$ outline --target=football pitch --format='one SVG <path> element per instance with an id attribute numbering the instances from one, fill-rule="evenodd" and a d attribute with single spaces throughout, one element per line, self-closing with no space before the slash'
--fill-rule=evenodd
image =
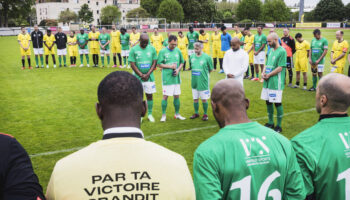
<path id="1" fill-rule="evenodd" d="M 98 118 L 95 112 L 95 104 L 97 100 L 97 88 L 100 81 L 109 73 L 118 70 L 123 70 L 131 72 L 131 69 L 79 67 L 73 68 L 53 68 L 51 63 L 50 69 L 21 70 L 19 46 L 16 37 L 0 37 L 0 66 L 1 70 L 0 77 L 0 132 L 13 135 L 24 147 L 31 156 L 34 169 L 45 191 L 53 168 L 56 162 L 65 156 L 102 138 L 103 132 Z M 180 114 L 188 119 L 183 121 L 173 119 L 174 111 L 173 98 L 168 98 L 167 121 L 163 123 L 159 122 L 161 115 L 161 100 L 162 96 L 161 79 L 161 73 L 158 68 L 155 72 L 157 92 L 154 96 L 153 116 L 157 119 L 155 123 L 151 123 L 145 118 L 141 126 L 147 140 L 157 143 L 184 156 L 192 172 L 192 166 L 193 154 L 198 145 L 218 131 L 218 127 L 212 113 L 210 106 L 209 111 L 209 121 L 205 122 L 199 119 L 191 120 L 189 118 L 194 112 L 190 82 L 191 78 L 191 71 L 180 72 L 182 81 L 181 87 L 182 93 L 180 97 L 181 105 Z M 315 110 L 315 93 L 286 87 L 283 94 L 284 117 L 282 123 L 283 135 L 290 138 L 316 123 L 318 119 L 318 115 Z M 266 103 L 260 97 L 262 83 L 244 80 L 246 96 L 250 99 L 249 118 L 264 125 L 267 121 Z M 330 49 L 335 39 L 335 29 L 322 29 L 322 36 L 328 39 Z M 310 42 L 313 37 L 311 28 L 302 30 L 291 30 L 292 37 L 298 32 L 303 34 L 304 39 Z M 211 89 L 217 81 L 226 77 L 216 71 L 210 74 L 210 83 Z M 330 72 L 330 51 L 326 57 L 325 74 Z M 350 30 L 344 30 L 344 39 L 350 41 Z M 312 84 L 311 73 L 309 68 L 308 81 L 308 89 Z M 282 37 L 282 29 L 276 29 L 277 33 Z M 32 52 L 32 66 L 35 66 L 34 56 Z M 349 65 L 347 61 L 345 69 L 346 74 Z M 201 102 L 200 104 L 200 114 L 203 113 Z M 252 34 L 256 35 L 256 30 L 252 30 Z M 268 29 L 263 31 L 267 35 Z M 76 64 L 80 64 L 79 58 Z M 293 83 L 295 83 L 295 74 Z"/>

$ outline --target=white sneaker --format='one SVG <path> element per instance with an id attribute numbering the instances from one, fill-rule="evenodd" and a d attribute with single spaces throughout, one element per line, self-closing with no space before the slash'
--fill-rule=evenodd
<path id="1" fill-rule="evenodd" d="M 130 69 L 130 66 L 128 64 L 127 69 Z"/>
<path id="2" fill-rule="evenodd" d="M 127 66 L 125 65 L 121 68 L 125 68 Z"/>
<path id="3" fill-rule="evenodd" d="M 56 68 L 56 65 L 54 65 L 54 68 Z"/>
<path id="4" fill-rule="evenodd" d="M 149 116 L 148 114 L 148 118 L 150 122 L 155 122 L 155 121 L 154 117 L 150 114 Z"/>
<path id="5" fill-rule="evenodd" d="M 175 119 L 184 120 L 187 118 L 183 117 L 179 114 L 178 114 L 174 116 Z"/>
<path id="6" fill-rule="evenodd" d="M 49 68 L 49 65 L 47 65 L 46 68 Z"/>
<path id="7" fill-rule="evenodd" d="M 87 67 L 90 67 L 89 63 L 88 65 L 87 63 Z"/>
<path id="8" fill-rule="evenodd" d="M 161 116 L 160 122 L 165 122 L 166 120 L 166 115 L 162 115 L 162 118 Z"/>
<path id="9" fill-rule="evenodd" d="M 85 65 L 82 64 L 78 67 L 83 67 Z"/>
<path id="10" fill-rule="evenodd" d="M 303 90 L 307 90 L 307 87 L 305 86 L 303 86 Z"/>

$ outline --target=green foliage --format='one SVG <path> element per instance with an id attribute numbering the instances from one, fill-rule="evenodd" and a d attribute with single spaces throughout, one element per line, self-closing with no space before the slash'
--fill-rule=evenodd
<path id="1" fill-rule="evenodd" d="M 202 22 L 212 22 L 216 14 L 216 8 L 215 4 L 213 0 L 179 0 L 179 2 L 182 6 L 183 7 L 184 15 L 185 16 L 184 21 L 189 22 L 199 21 Z"/>
<path id="2" fill-rule="evenodd" d="M 41 21 L 39 25 L 40 26 L 57 26 L 58 25 L 58 21 L 53 19 L 45 19 Z"/>
<path id="3" fill-rule="evenodd" d="M 242 20 L 245 19 L 255 20 L 256 21 L 260 19 L 260 17 L 262 10 L 262 4 L 260 0 L 242 0 L 241 3 L 239 3 L 237 10 L 237 15 L 238 19 Z"/>
<path id="4" fill-rule="evenodd" d="M 250 19 L 244 19 L 239 22 L 241 23 L 252 23 L 252 20 Z"/>
<path id="5" fill-rule="evenodd" d="M 160 5 L 162 1 L 163 0 L 141 0 L 140 4 L 142 8 L 144 8 L 152 17 L 156 17 L 157 16 L 157 12 Z"/>
<path id="6" fill-rule="evenodd" d="M 323 21 L 329 20 L 342 21 L 344 18 L 344 5 L 342 1 L 340 0 L 320 0 L 320 1 L 316 6 L 314 15 L 316 20 Z"/>
<path id="7" fill-rule="evenodd" d="M 262 20 L 266 21 L 267 22 L 277 21 L 281 22 L 290 20 L 291 16 L 291 12 L 289 8 L 286 5 L 283 0 L 266 0 L 262 8 Z"/>
<path id="8" fill-rule="evenodd" d="M 81 7 L 81 8 L 78 13 L 78 16 L 81 21 L 85 23 L 91 23 L 93 20 L 93 13 L 90 9 L 88 5 L 89 4 L 83 4 Z"/>
<path id="9" fill-rule="evenodd" d="M 304 13 L 304 21 L 307 22 L 313 22 L 318 21 L 316 17 L 315 16 L 315 10 L 310 11 L 312 12 L 308 12 Z"/>
<path id="10" fill-rule="evenodd" d="M 119 20 L 121 16 L 121 12 L 120 12 L 118 7 L 113 5 L 109 5 L 101 9 L 101 20 L 102 24 L 110 24 L 115 23 Z"/>
<path id="11" fill-rule="evenodd" d="M 67 9 L 68 10 L 62 11 L 60 12 L 58 21 L 61 22 L 65 23 L 63 24 L 68 24 L 68 26 L 71 21 L 72 21 L 76 22 L 78 19 L 78 17 L 76 13 Z"/>
<path id="12" fill-rule="evenodd" d="M 184 14 L 183 9 L 180 3 L 176 0 L 164 0 L 160 5 L 158 11 L 158 17 L 162 18 L 166 18 L 167 22 L 179 22 L 184 19 Z"/>
<path id="13" fill-rule="evenodd" d="M 11 25 L 18 26 L 28 23 L 32 5 L 34 4 L 34 0 L 0 0 L 1 7 L 0 12 L 1 23 L 0 26 L 4 26 L 8 28 L 9 22 L 11 22 Z"/>
<path id="14" fill-rule="evenodd" d="M 129 11 L 126 15 L 127 18 L 146 18 L 150 17 L 150 15 L 144 8 L 140 7 Z"/>
<path id="15" fill-rule="evenodd" d="M 349 3 L 344 7 L 345 17 L 348 21 L 349 19 L 350 21 L 350 3 Z"/>

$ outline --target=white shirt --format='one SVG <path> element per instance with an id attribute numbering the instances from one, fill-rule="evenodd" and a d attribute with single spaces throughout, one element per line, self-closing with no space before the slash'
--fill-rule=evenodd
<path id="1" fill-rule="evenodd" d="M 234 79 L 238 80 L 243 86 L 243 78 L 244 74 L 248 68 L 249 64 L 249 57 L 247 53 L 242 49 L 236 50 L 238 51 L 232 51 L 234 50 L 230 49 L 225 53 L 223 60 L 223 69 L 226 75 L 230 74 L 234 75 Z"/>

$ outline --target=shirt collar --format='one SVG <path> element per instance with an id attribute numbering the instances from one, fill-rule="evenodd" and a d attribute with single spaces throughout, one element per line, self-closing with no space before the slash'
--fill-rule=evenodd
<path id="1" fill-rule="evenodd" d="M 323 119 L 329 118 L 342 117 L 348 117 L 348 114 L 323 114 L 325 115 L 320 115 L 319 120 L 320 121 Z"/>
<path id="2" fill-rule="evenodd" d="M 117 138 L 120 137 L 129 137 L 144 138 L 144 136 L 143 132 L 139 128 L 133 127 L 114 127 L 105 130 L 103 135 L 103 139 Z"/>

